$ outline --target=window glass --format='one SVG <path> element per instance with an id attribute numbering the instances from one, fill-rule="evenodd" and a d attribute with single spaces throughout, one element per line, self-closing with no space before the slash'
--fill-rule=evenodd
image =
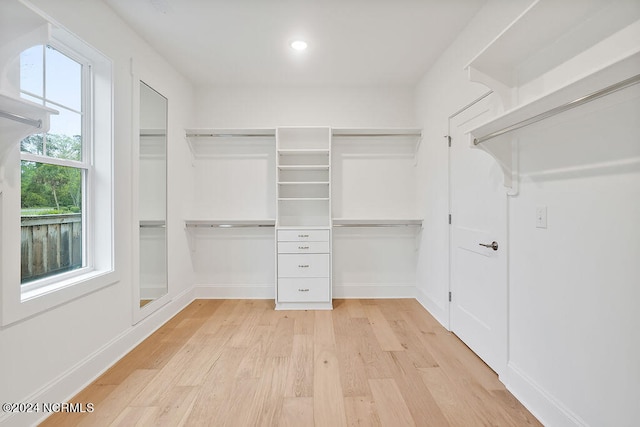
<path id="1" fill-rule="evenodd" d="M 44 70 L 44 54 L 42 45 L 38 45 L 23 51 L 20 57 L 20 85 L 21 91 L 30 93 L 40 97 L 44 96 L 43 76 Z M 22 96 L 36 102 L 37 100 L 23 93 Z"/>
<path id="2" fill-rule="evenodd" d="M 24 284 L 86 266 L 86 259 L 84 247 L 86 229 L 83 212 L 85 189 L 89 167 L 83 160 L 83 130 L 89 125 L 84 123 L 82 95 L 83 81 L 83 65 L 49 46 L 39 46 L 25 50 L 21 55 L 21 92 L 25 98 L 36 101 L 59 112 L 50 116 L 50 127 L 46 134 L 32 134 L 21 142 L 22 159 L 21 166 L 21 283 Z M 77 167 L 67 161 L 79 162 Z"/>
<path id="3" fill-rule="evenodd" d="M 83 193 L 83 169 L 67 167 L 37 162 L 21 161 L 21 184 L 22 188 L 21 207 L 21 282 L 25 283 L 82 267 L 84 266 L 83 247 L 83 222 L 82 217 Z"/>
<path id="4" fill-rule="evenodd" d="M 47 103 L 46 106 L 59 110 L 59 114 L 50 116 L 50 128 L 46 135 L 46 146 L 45 155 L 50 157 L 63 159 L 80 161 L 82 153 L 82 115 L 64 108 Z"/>
<path id="5" fill-rule="evenodd" d="M 45 54 L 45 95 L 48 101 L 52 101 L 73 110 L 77 111 L 81 111 L 82 87 L 82 65 L 65 55 L 51 47 L 47 46 Z"/>

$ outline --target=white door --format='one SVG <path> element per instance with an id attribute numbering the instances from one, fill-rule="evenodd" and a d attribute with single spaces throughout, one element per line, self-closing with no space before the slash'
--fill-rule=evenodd
<path id="1" fill-rule="evenodd" d="M 450 329 L 499 375 L 506 365 L 507 351 L 507 308 L 506 193 L 503 183 L 503 175 L 497 162 L 484 151 L 471 147 L 468 130 L 487 119 L 490 109 L 491 95 L 452 117 L 449 122 L 451 145 L 449 156 L 450 166 L 450 208 L 451 212 L 450 243 L 451 266 L 450 275 Z"/>

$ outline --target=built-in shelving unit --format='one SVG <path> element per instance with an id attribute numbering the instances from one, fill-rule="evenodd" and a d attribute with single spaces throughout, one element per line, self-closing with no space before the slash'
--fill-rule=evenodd
<path id="1" fill-rule="evenodd" d="M 327 127 L 290 127 L 277 129 L 277 224 L 276 309 L 331 309 L 331 194 L 331 130 Z"/>
<path id="2" fill-rule="evenodd" d="M 514 191 L 517 181 L 517 155 L 510 132 L 633 85 L 640 82 L 640 53 L 636 42 L 640 35 L 640 5 L 636 2 L 609 2 L 601 0 L 588 0 L 570 4 L 572 13 L 556 14 L 552 11 L 559 5 L 554 0 L 537 0 L 467 65 L 470 80 L 485 84 L 497 94 L 501 102 L 503 112 L 470 131 L 473 145 L 486 151 L 498 161 L 505 175 L 504 185 Z M 549 21 L 548 16 L 557 16 L 557 20 Z"/>

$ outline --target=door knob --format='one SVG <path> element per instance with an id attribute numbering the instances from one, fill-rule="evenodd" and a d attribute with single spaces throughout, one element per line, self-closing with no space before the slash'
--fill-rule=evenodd
<path id="1" fill-rule="evenodd" d="M 498 243 L 495 241 L 494 240 L 491 244 L 487 244 L 479 243 L 479 245 L 485 247 L 493 249 L 495 251 L 499 250 L 498 249 Z"/>

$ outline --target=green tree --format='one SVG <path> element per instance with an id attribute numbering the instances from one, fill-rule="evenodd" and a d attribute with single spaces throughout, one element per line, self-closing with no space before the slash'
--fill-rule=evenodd
<path id="1" fill-rule="evenodd" d="M 22 207 L 26 208 L 49 207 L 53 206 L 59 211 L 61 207 L 73 207 L 79 210 L 82 202 L 82 173 L 80 169 L 35 162 L 23 161 L 21 173 Z M 35 154 L 43 154 L 43 149 L 49 157 L 60 158 L 70 160 L 80 160 L 82 143 L 81 136 L 73 136 L 53 134 L 47 134 L 45 139 L 42 134 L 28 136 L 21 143 L 21 151 Z"/>
<path id="2" fill-rule="evenodd" d="M 39 164 L 34 174 L 32 182 L 43 186 L 50 191 L 53 197 L 56 208 L 56 210 L 60 210 L 60 205 L 58 196 L 58 192 L 68 184 L 69 180 L 69 176 L 62 167 L 56 165 L 46 164 Z"/>

